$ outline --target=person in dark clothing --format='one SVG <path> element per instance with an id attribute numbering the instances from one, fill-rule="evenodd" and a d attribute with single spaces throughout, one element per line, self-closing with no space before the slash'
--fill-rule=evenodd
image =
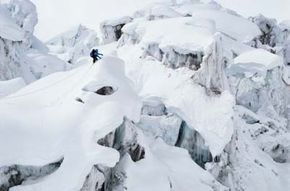
<path id="1" fill-rule="evenodd" d="M 93 59 L 93 63 L 94 63 L 100 59 L 102 58 L 103 57 L 100 57 L 104 55 L 98 52 L 100 51 L 97 49 L 93 49 L 90 54 L 90 55 Z"/>

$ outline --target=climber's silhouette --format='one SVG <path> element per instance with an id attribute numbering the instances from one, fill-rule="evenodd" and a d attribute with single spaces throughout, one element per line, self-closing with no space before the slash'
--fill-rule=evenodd
<path id="1" fill-rule="evenodd" d="M 102 58 L 100 57 L 104 55 L 98 52 L 100 51 L 97 49 L 93 49 L 90 54 L 90 55 L 93 59 L 93 63 L 94 63 L 100 59 Z"/>

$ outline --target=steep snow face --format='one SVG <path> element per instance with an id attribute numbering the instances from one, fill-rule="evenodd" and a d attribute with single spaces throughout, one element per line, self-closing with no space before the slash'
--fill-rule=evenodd
<path id="1" fill-rule="evenodd" d="M 79 25 L 79 26 L 54 38 L 50 40 L 46 43 L 51 53 L 57 56 L 61 59 L 73 65 L 77 65 L 79 57 L 88 56 L 92 48 L 98 45 L 99 45 L 99 39 L 97 33 L 94 31 L 85 27 L 86 26 Z"/>
<path id="2" fill-rule="evenodd" d="M 287 92 L 285 89 L 285 85 L 281 79 L 283 75 L 283 59 L 278 56 L 261 49 L 255 49 L 255 50 L 243 53 L 234 60 L 234 64 L 230 67 L 229 72 L 233 78 L 234 90 L 238 104 L 240 104 L 250 109 L 255 112 L 266 112 L 263 114 L 275 116 L 275 112 L 282 115 L 286 112 L 286 108 L 288 100 L 285 96 Z"/>
<path id="3" fill-rule="evenodd" d="M 173 19 L 139 22 L 137 21 L 124 26 L 123 30 L 124 34 L 120 40 L 119 46 L 130 43 L 137 44 L 144 50 L 143 57 L 153 57 L 162 62 L 166 65 L 172 68 L 186 67 L 195 70 L 199 70 L 202 59 L 205 46 L 206 48 L 212 41 L 213 29 L 209 28 L 205 28 L 205 26 L 211 26 L 212 23 L 207 21 L 202 21 L 190 18 L 173 18 Z M 179 36 L 182 32 L 183 36 Z"/>

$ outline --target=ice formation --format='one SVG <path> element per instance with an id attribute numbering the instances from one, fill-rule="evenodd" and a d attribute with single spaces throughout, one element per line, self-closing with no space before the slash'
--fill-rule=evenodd
<path id="1" fill-rule="evenodd" d="M 118 191 L 122 190 L 135 191 L 223 191 L 290 190 L 290 107 L 289 103 L 290 67 L 290 24 L 286 21 L 279 23 L 275 20 L 260 15 L 247 19 L 232 11 L 224 8 L 215 2 L 201 3 L 197 1 L 173 1 L 153 4 L 131 14 L 110 20 L 105 19 L 100 26 L 100 33 L 81 25 L 52 39 L 45 45 L 32 35 L 37 19 L 34 5 L 29 0 L 13 0 L 0 4 L 0 80 L 0 145 L 0 190 L 25 191 Z M 93 48 L 98 48 L 106 56 L 94 64 L 89 58 L 89 51 Z"/>
<path id="2" fill-rule="evenodd" d="M 50 53 L 55 55 L 59 57 L 61 59 L 69 63 L 71 67 L 74 67 L 78 65 L 78 62 L 81 57 L 86 56 L 90 53 L 91 49 L 96 46 L 99 45 L 99 39 L 95 31 L 92 30 L 85 27 L 85 26 L 80 25 L 69 31 L 59 35 L 56 37 L 48 41 L 46 44 L 49 48 L 50 49 Z"/>
<path id="3" fill-rule="evenodd" d="M 48 55 L 46 51 L 48 50 L 33 34 L 34 28 L 37 22 L 36 7 L 28 0 L 13 0 L 8 3 L 4 3 L 0 4 L 0 72 L 0 80 L 9 80 L 17 77 L 21 77 L 28 83 L 29 83 L 56 71 L 63 71 L 66 64 L 62 61 Z M 52 60 L 50 64 L 43 64 L 43 58 L 46 60 Z M 42 59 L 39 60 L 40 56 Z"/>

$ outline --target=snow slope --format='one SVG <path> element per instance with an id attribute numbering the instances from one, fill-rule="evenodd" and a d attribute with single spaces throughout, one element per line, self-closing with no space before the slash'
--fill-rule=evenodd
<path id="1" fill-rule="evenodd" d="M 0 81 L 0 97 L 4 97 L 15 92 L 20 89 L 24 87 L 26 84 L 22 78 L 16 78 L 16 79 L 5 81 Z"/>
<path id="2" fill-rule="evenodd" d="M 1 154 L 0 166 L 15 164 L 26 165 L 43 165 L 58 160 L 63 157 L 64 160 L 57 172 L 49 176 L 43 181 L 37 184 L 30 186 L 21 186 L 12 190 L 76 190 L 81 188 L 82 184 L 92 165 L 97 164 L 103 164 L 109 166 L 114 166 L 118 159 L 118 153 L 111 149 L 107 149 L 96 144 L 93 140 L 101 138 L 122 123 L 124 115 L 133 120 L 138 120 L 138 110 L 140 110 L 140 103 L 138 103 L 138 98 L 131 89 L 124 75 L 123 63 L 119 59 L 107 57 L 97 64 L 93 66 L 87 65 L 67 73 L 61 73 L 52 75 L 10 96 L 1 100 L 1 115 L 4 122 L 1 126 L 1 146 L 0 150 Z M 119 89 L 111 96 L 102 96 L 92 93 L 82 91 L 82 87 L 91 81 L 95 81 L 99 83 L 108 85 L 113 84 Z M 11 119 L 10 113 L 23 113 L 18 107 L 20 105 L 26 106 L 26 112 L 21 115 L 17 121 Z M 89 104 L 83 105 L 74 100 L 78 95 Z M 5 154 L 10 150 L 14 150 L 13 154 L 9 155 Z M 34 104 L 30 106 L 25 105 L 33 100 Z M 121 107 L 124 103 L 128 107 Z M 94 135 L 98 136 L 92 139 Z M 68 91 L 72 91 L 67 95 Z M 74 168 L 70 168 L 73 164 Z"/>

